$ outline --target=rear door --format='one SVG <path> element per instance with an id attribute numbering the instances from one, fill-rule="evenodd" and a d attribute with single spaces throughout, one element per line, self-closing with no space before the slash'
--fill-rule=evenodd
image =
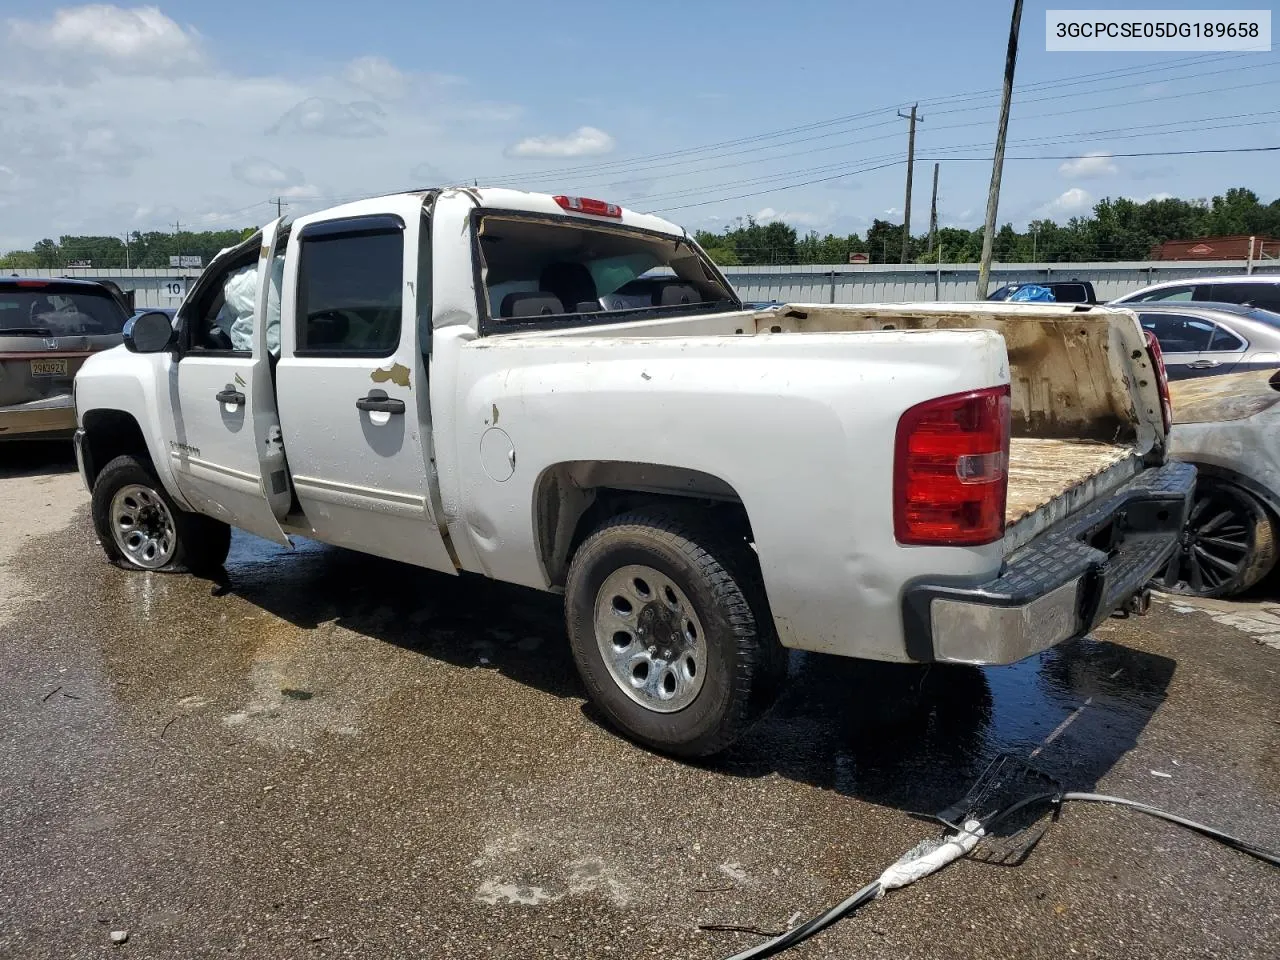
<path id="1" fill-rule="evenodd" d="M 1138 311 L 1138 317 L 1143 327 L 1153 333 L 1160 345 L 1169 381 L 1183 379 L 1200 375 L 1197 364 L 1208 347 L 1216 328 L 1214 324 L 1200 318 L 1188 315 Z"/>
<path id="2" fill-rule="evenodd" d="M 427 363 L 422 347 L 430 347 L 430 322 L 424 323 L 420 348 L 419 318 L 430 318 L 430 258 L 421 198 L 388 197 L 375 212 L 357 216 L 299 219 L 285 274 L 281 360 L 277 372 L 280 415 L 295 493 L 315 536 L 325 542 L 446 572 L 456 572 L 429 497 L 431 443 Z"/>
<path id="3" fill-rule="evenodd" d="M 1249 344 L 1244 338 L 1234 331 L 1221 324 L 1214 324 L 1214 330 L 1207 347 L 1191 366 L 1203 375 L 1219 375 L 1233 372 L 1244 358 L 1249 348 Z"/>
<path id="4" fill-rule="evenodd" d="M 272 364 L 268 342 L 278 335 L 262 318 L 279 314 L 279 279 L 282 267 L 281 221 L 276 221 L 241 245 L 214 259 L 180 312 L 183 353 L 175 368 L 175 435 L 168 443 L 176 482 L 185 497 L 202 512 L 280 544 L 289 542 L 278 521 L 287 515 L 291 499 L 272 381 Z"/>

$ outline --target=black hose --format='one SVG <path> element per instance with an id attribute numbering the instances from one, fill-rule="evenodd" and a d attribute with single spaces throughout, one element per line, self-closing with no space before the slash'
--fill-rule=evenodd
<path id="1" fill-rule="evenodd" d="M 997 824 L 1023 809 L 1038 804 L 1048 804 L 1060 810 L 1062 803 L 1073 801 L 1105 803 L 1128 807 L 1186 828 L 1276 867 L 1280 867 L 1280 855 L 1211 827 L 1139 802 L 1109 795 L 1078 792 L 1036 794 L 1019 800 L 990 816 L 982 824 L 982 832 L 987 833 Z M 732 956 L 727 960 L 761 960 L 794 946 L 875 899 L 882 892 L 878 879 L 864 887 L 839 904 L 778 936 Z"/>
<path id="2" fill-rule="evenodd" d="M 839 919 L 875 899 L 881 889 L 878 879 L 864 887 L 839 904 L 778 936 L 732 956 L 729 960 L 755 960 L 772 956 L 797 944 L 815 934 Z"/>
<path id="3" fill-rule="evenodd" d="M 1068 792 L 1059 797 L 1059 802 L 1077 801 L 1112 804 L 1128 807 L 1186 828 L 1223 844 L 1231 848 L 1276 867 L 1280 867 L 1280 854 L 1258 846 L 1211 827 L 1159 809 L 1143 803 L 1114 796 L 1091 793 Z"/>

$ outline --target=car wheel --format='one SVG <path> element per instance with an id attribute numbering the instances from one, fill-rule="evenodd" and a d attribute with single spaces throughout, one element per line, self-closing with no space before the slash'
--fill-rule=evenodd
<path id="1" fill-rule="evenodd" d="M 222 567 L 230 547 L 230 526 L 219 521 L 183 510 L 174 503 L 148 465 L 133 456 L 120 456 L 110 461 L 96 477 L 92 493 L 92 517 L 102 548 L 111 562 L 125 569 L 167 572 L 211 573 Z"/>
<path id="2" fill-rule="evenodd" d="M 688 517 L 656 512 L 633 512 L 608 520 L 587 538 L 574 555 L 566 588 L 566 621 L 576 663 L 593 703 L 626 735 L 657 750 L 685 758 L 705 757 L 726 749 L 773 703 L 785 675 L 786 655 L 776 638 L 755 559 L 746 543 L 719 538 Z"/>
<path id="3" fill-rule="evenodd" d="M 1212 478 L 1199 480 L 1177 549 L 1156 586 L 1169 592 L 1200 597 L 1228 597 L 1248 589 L 1263 579 L 1276 564 L 1276 550 L 1274 524 L 1269 512 L 1254 496 L 1235 484 Z"/>

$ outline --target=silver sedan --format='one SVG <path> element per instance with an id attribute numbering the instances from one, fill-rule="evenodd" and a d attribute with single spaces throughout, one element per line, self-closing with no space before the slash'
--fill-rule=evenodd
<path id="1" fill-rule="evenodd" d="M 1245 372 L 1250 370 L 1280 368 L 1280 314 L 1250 306 L 1226 303 L 1118 303 L 1137 312 L 1141 325 L 1153 334 L 1159 343 L 1170 380 Z"/>

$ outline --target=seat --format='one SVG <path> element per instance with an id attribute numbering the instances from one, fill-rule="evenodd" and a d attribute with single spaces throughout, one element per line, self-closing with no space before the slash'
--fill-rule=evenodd
<path id="1" fill-rule="evenodd" d="M 662 283 L 660 294 L 656 298 L 656 305 L 667 306 L 687 304 L 695 304 L 701 302 L 701 298 L 696 288 L 690 284 L 678 282 Z"/>
<path id="2" fill-rule="evenodd" d="M 599 296 L 597 288 L 589 270 L 582 263 L 559 261 L 551 264 L 544 268 L 539 278 L 539 289 L 558 298 L 561 303 L 577 305 L 587 301 L 598 302 Z"/>
<path id="3" fill-rule="evenodd" d="M 565 313 L 563 302 L 556 296 L 543 292 L 518 292 L 505 295 L 500 306 L 499 315 L 504 318 L 513 318 L 558 315 Z"/>

